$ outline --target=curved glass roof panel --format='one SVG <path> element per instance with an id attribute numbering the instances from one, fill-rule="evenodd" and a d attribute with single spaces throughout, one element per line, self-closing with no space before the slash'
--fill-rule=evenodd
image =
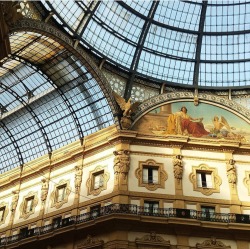
<path id="1" fill-rule="evenodd" d="M 244 60 L 248 58 L 250 58 L 250 44 L 246 41 L 250 40 L 250 33 L 248 34 L 229 35 L 219 36 L 204 36 L 203 38 L 203 42 L 201 52 L 201 60 L 205 60 L 210 61 L 208 60 L 217 61 L 230 61 Z"/>
<path id="2" fill-rule="evenodd" d="M 81 43 L 91 49 L 97 54 L 110 62 L 128 70 L 133 74 L 151 78 L 163 83 L 168 77 L 169 83 L 199 87 L 232 87 L 248 87 L 250 68 L 246 67 L 250 59 L 250 2 L 244 1 L 200 1 L 104 1 L 92 2 L 88 5 L 85 1 L 77 1 L 79 5 L 85 6 L 86 13 L 81 21 L 74 21 L 81 23 L 75 35 L 80 34 Z M 65 16 L 65 12 L 62 8 L 63 4 L 50 1 L 49 8 L 56 14 L 55 19 L 63 23 L 66 30 L 74 25 L 66 20 L 72 15 Z M 219 76 L 230 72 L 229 68 L 233 68 L 232 80 L 228 81 L 226 76 Z M 218 78 L 219 82 L 205 83 L 206 79 L 210 81 Z M 230 66 L 218 66 L 227 62 Z M 164 72 L 169 72 L 171 76 L 164 76 Z M 208 68 L 217 68 L 214 72 Z M 184 72 L 185 76 L 179 73 Z M 210 75 L 215 73 L 219 75 Z M 172 83 L 171 79 L 175 79 Z"/>
<path id="3" fill-rule="evenodd" d="M 156 21 L 172 27 L 177 28 L 194 31 L 198 31 L 199 25 L 201 6 L 200 4 L 191 4 L 190 2 L 174 1 L 160 1 L 160 2 L 155 14 L 154 19 Z"/>
<path id="4" fill-rule="evenodd" d="M 138 13 L 143 14 L 141 15 L 147 16 L 149 12 L 152 5 L 152 2 L 150 1 L 136 1 L 130 0 L 132 1 L 125 1 L 124 4 L 125 4 L 134 10 Z"/>
<path id="5" fill-rule="evenodd" d="M 38 157 L 52 152 L 57 149 L 74 141 L 84 138 L 84 136 L 114 124 L 114 120 L 110 105 L 102 90 L 100 85 L 80 59 L 76 57 L 70 52 L 54 40 L 45 36 L 32 32 L 17 32 L 11 36 L 12 55 L 4 60 L 0 67 L 0 104 L 1 110 L 0 131 L 1 137 L 5 142 L 1 143 L 0 150 L 0 173 L 26 163 Z M 21 36 L 20 44 L 17 41 Z"/>
<path id="6" fill-rule="evenodd" d="M 212 1 L 211 4 L 208 4 L 205 21 L 204 32 L 233 32 L 250 30 L 250 3 L 242 1 L 221 1 L 216 3 Z"/>

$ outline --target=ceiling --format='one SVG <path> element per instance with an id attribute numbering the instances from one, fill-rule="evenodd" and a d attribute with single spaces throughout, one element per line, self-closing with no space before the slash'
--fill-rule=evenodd
<path id="1" fill-rule="evenodd" d="M 80 40 L 81 44 L 90 49 L 101 57 L 127 71 L 132 75 L 128 88 L 132 87 L 133 76 L 139 76 L 162 83 L 200 88 L 245 88 L 250 86 L 250 1 L 167 1 L 162 1 L 41 1 L 48 13 L 53 13 L 54 20 L 68 33 L 76 39 Z"/>

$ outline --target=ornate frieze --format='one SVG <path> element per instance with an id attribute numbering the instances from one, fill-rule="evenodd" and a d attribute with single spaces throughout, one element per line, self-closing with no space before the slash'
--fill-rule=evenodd
<path id="1" fill-rule="evenodd" d="M 149 233 L 151 234 L 144 235 L 142 238 L 136 238 L 135 241 L 137 248 L 144 249 L 145 249 L 164 248 L 166 248 L 164 249 L 170 248 L 170 241 L 168 240 L 169 241 L 164 240 L 161 236 L 157 235 L 156 232 L 153 231 Z"/>
<path id="2" fill-rule="evenodd" d="M 209 240 L 205 240 L 205 241 L 201 243 L 197 243 L 196 246 L 197 249 L 230 249 L 231 247 L 232 246 L 227 246 L 222 242 L 215 239 L 217 238 L 212 238 Z"/>

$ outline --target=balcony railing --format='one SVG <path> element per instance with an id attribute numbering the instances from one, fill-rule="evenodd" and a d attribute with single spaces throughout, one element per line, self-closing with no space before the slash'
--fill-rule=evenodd
<path id="1" fill-rule="evenodd" d="M 243 214 L 227 213 L 222 213 L 206 212 L 187 209 L 169 208 L 147 208 L 140 206 L 129 204 L 110 204 L 110 205 L 102 207 L 98 210 L 94 210 L 94 211 L 75 216 L 72 216 L 61 220 L 60 222 L 30 229 L 24 232 L 12 236 L 6 237 L 0 239 L 0 246 L 1 246 L 13 243 L 29 237 L 40 235 L 68 226 L 81 223 L 87 222 L 95 219 L 99 217 L 106 216 L 113 214 L 128 214 L 138 216 L 146 216 L 159 217 L 167 219 L 172 218 L 191 219 L 211 222 L 234 223 L 239 223 L 250 224 L 250 215 Z"/>

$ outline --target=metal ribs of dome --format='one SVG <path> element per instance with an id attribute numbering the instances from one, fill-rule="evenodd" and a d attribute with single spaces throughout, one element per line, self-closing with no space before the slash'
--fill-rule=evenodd
<path id="1" fill-rule="evenodd" d="M 250 85 L 250 7 L 250 2 L 223 1 L 219 2 L 209 1 L 107 1 L 90 2 L 82 1 L 70 2 L 41 1 L 49 12 L 53 12 L 56 21 L 64 27 L 66 31 L 96 53 L 110 62 L 129 71 L 131 76 L 126 88 L 125 96 L 128 97 L 133 86 L 133 79 L 137 76 L 146 77 L 159 82 L 196 88 L 231 88 L 235 87 L 245 88 Z"/>
<path id="2" fill-rule="evenodd" d="M 98 78 L 95 71 L 87 69 L 81 59 L 81 56 L 76 57 L 77 51 L 69 50 L 58 42 L 53 39 L 39 33 L 38 23 L 38 22 L 30 20 L 32 22 L 26 21 L 28 26 L 34 25 L 38 31 L 38 33 L 33 31 L 16 31 L 11 36 L 12 55 L 2 61 L 0 68 L 0 102 L 1 108 L 0 131 L 0 174 L 18 166 L 22 166 L 26 163 L 42 155 L 50 154 L 55 150 L 74 141 L 81 140 L 87 135 L 109 126 L 115 122 L 112 111 L 114 112 L 112 101 L 107 94 L 108 90 L 108 86 L 102 84 L 106 82 L 98 82 Z M 48 26 L 51 31 L 55 29 L 47 24 L 42 24 Z M 106 87 L 106 93 L 100 88 Z M 16 30 L 21 29 L 17 27 Z"/>

